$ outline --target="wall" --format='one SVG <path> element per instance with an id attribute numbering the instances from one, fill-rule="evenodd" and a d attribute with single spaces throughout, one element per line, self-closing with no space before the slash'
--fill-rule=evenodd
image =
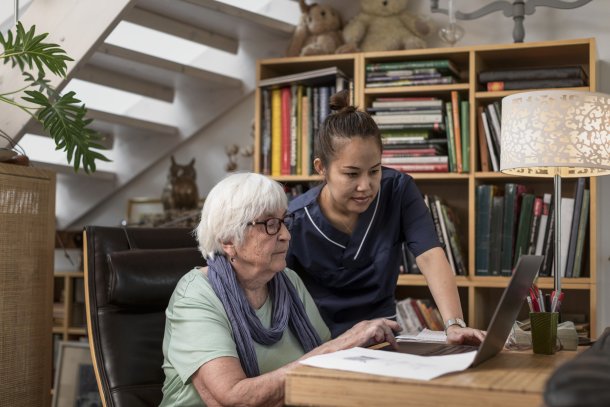
<path id="1" fill-rule="evenodd" d="M 598 49 L 598 90 L 610 94 L 610 30 L 606 29 L 610 10 L 610 2 L 597 0 L 575 10 L 559 10 L 540 6 L 534 14 L 525 18 L 526 42 L 596 37 Z M 224 116 L 207 129 L 175 151 L 176 159 L 181 162 L 188 162 L 194 155 L 197 159 L 198 182 L 200 193 L 205 194 L 215 182 L 225 175 L 223 168 L 225 163 L 224 146 L 234 142 L 250 144 L 249 129 L 253 114 L 253 98 L 249 97 L 237 106 L 231 113 Z M 598 242 L 598 330 L 610 325 L 610 296 L 604 294 L 610 291 L 610 214 L 603 210 L 603 203 L 610 202 L 610 176 L 599 179 L 598 211 L 600 236 Z M 116 225 L 125 215 L 127 198 L 139 196 L 160 196 L 169 162 L 168 158 L 167 163 L 159 164 L 131 185 L 130 189 L 119 194 L 85 219 L 82 224 L 99 224 Z M 477 20 L 458 22 L 466 31 L 466 35 L 458 45 L 506 43 L 512 42 L 513 21 L 497 12 Z M 429 17 L 439 26 L 445 25 L 448 17 L 438 14 L 430 15 L 429 2 L 425 0 L 411 0 L 410 10 Z M 347 18 L 354 15 L 356 8 L 354 0 L 325 0 L 324 2 L 344 11 L 343 15 Z M 456 1 L 458 10 L 466 12 L 475 10 L 490 2 L 483 0 Z M 438 47 L 444 44 L 433 34 L 427 39 L 430 47 Z M 248 168 L 249 162 L 243 162 L 241 168 Z M 440 1 L 441 6 L 446 8 L 446 1 Z"/>

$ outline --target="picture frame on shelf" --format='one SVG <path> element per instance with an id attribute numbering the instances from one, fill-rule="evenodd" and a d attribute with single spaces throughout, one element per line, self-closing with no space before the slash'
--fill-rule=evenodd
<path id="1" fill-rule="evenodd" d="M 60 341 L 57 359 L 57 368 L 55 374 L 55 383 L 52 402 L 52 407 L 71 407 L 76 406 L 97 407 L 101 407 L 102 403 L 97 385 L 88 343 L 76 341 Z"/>
<path id="2" fill-rule="evenodd" d="M 132 198 L 128 200 L 127 213 L 127 222 L 128 226 L 152 226 L 163 221 L 165 215 L 163 205 L 160 198 Z"/>

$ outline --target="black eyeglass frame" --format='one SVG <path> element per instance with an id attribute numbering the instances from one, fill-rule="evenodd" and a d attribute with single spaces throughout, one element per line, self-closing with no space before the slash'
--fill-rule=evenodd
<path id="1" fill-rule="evenodd" d="M 280 231 L 283 223 L 290 232 L 292 224 L 294 220 L 294 213 L 289 213 L 291 214 L 286 214 L 283 218 L 279 218 L 275 217 L 269 218 L 263 221 L 252 221 L 247 223 L 246 226 L 252 226 L 261 224 L 265 226 L 265 231 L 268 235 L 272 236 L 277 235 Z M 277 225 L 277 229 L 273 234 L 269 230 L 270 226 L 269 222 L 273 222 L 274 221 L 278 221 Z"/>

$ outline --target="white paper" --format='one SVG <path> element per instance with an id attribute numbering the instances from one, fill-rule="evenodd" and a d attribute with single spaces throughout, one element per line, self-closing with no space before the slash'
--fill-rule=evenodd
<path id="1" fill-rule="evenodd" d="M 476 355 L 476 351 L 452 355 L 436 356 L 420 356 L 388 351 L 365 349 L 359 347 L 322 355 L 314 356 L 300 362 L 305 365 L 316 367 L 356 372 L 417 380 L 430 380 L 436 377 L 452 372 L 463 371 L 471 365 Z"/>
<path id="2" fill-rule="evenodd" d="M 401 341 L 429 342 L 446 343 L 447 337 L 444 331 L 435 331 L 425 328 L 416 334 L 407 334 L 396 336 L 396 340 Z"/>

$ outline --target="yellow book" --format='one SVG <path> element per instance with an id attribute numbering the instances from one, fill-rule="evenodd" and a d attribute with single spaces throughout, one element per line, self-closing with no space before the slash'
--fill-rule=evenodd
<path id="1" fill-rule="evenodd" d="M 310 132 L 309 128 L 310 124 L 309 121 L 310 111 L 309 96 L 303 96 L 301 100 L 302 109 L 301 110 L 302 117 L 301 118 L 301 161 L 301 175 L 305 176 L 310 175 L 309 170 L 311 157 L 310 156 Z"/>
<path id="2" fill-rule="evenodd" d="M 272 90 L 271 117 L 271 150 L 272 154 L 271 163 L 271 176 L 280 176 L 281 174 L 280 167 L 281 169 L 281 96 L 280 89 L 278 88 Z"/>

